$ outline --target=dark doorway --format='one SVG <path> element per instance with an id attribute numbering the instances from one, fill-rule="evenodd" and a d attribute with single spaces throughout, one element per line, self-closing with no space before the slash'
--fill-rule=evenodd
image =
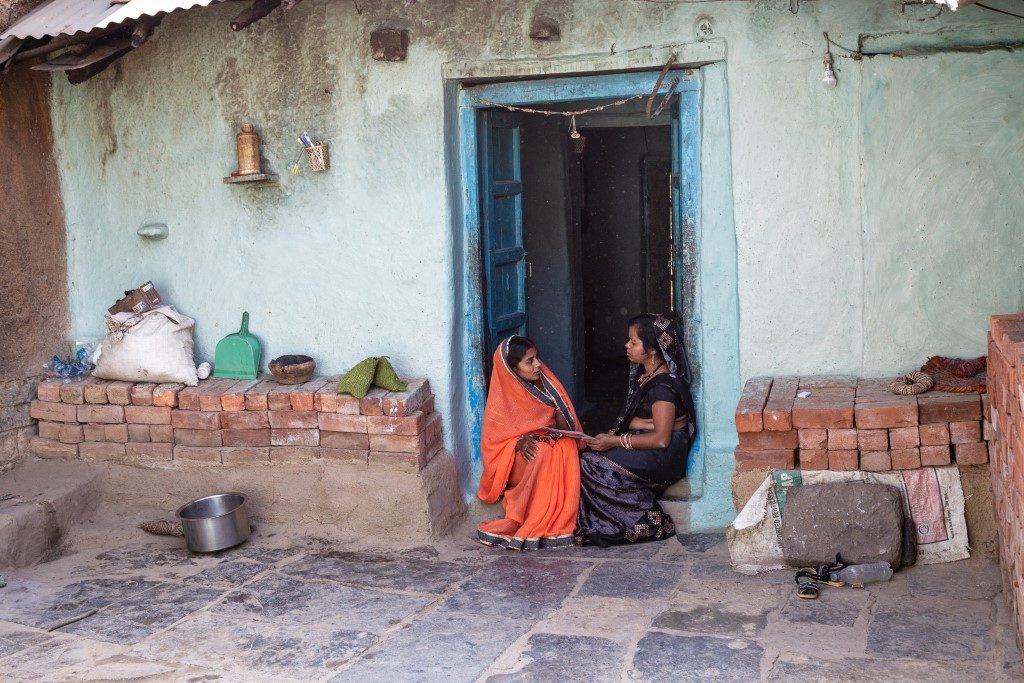
<path id="1" fill-rule="evenodd" d="M 581 152 L 570 136 L 566 118 L 520 115 L 523 243 L 525 250 L 525 333 L 538 343 L 541 357 L 561 379 L 576 404 L 585 428 L 592 433 L 608 429 L 625 396 L 628 367 L 624 354 L 628 318 L 645 311 L 666 312 L 673 309 L 671 169 L 671 115 L 667 112 L 653 121 L 645 119 L 641 102 L 576 119 L 585 142 Z M 541 108 L 579 109 L 595 103 L 559 104 Z"/>

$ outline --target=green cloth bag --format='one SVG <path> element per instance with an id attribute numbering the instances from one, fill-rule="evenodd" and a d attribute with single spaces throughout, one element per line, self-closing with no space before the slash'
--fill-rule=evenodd
<path id="1" fill-rule="evenodd" d="M 407 390 L 408 386 L 398 378 L 397 374 L 387 357 L 380 357 L 376 369 L 373 379 L 373 384 L 376 386 L 392 392 L 403 392 Z"/>
<path id="2" fill-rule="evenodd" d="M 357 398 L 361 399 L 366 396 L 374 379 L 379 361 L 379 357 L 369 357 L 360 362 L 339 379 L 337 386 L 337 393 L 347 393 Z"/>

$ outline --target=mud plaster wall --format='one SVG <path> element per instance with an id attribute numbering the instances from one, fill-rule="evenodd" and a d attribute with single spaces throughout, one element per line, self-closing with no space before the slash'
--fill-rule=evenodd
<path id="1" fill-rule="evenodd" d="M 954 14 L 929 7 L 874 0 L 804 2 L 793 16 L 788 1 L 663 3 L 615 0 L 451 2 L 427 0 L 405 9 L 402 2 L 306 0 L 288 15 L 277 13 L 244 32 L 232 34 L 226 23 L 239 8 L 232 3 L 170 16 L 153 41 L 89 83 L 74 87 L 55 79 L 53 111 L 67 215 L 72 318 L 75 335 L 100 335 L 103 309 L 125 288 L 152 278 L 169 300 L 197 319 L 198 355 L 209 359 L 217 339 L 234 329 L 243 308 L 252 312 L 252 328 L 265 342 L 265 360 L 283 353 L 309 352 L 326 372 L 340 372 L 367 355 L 390 354 L 401 372 L 430 376 L 450 428 L 447 438 L 472 479 L 470 444 L 451 442 L 469 408 L 462 381 L 461 285 L 455 279 L 462 207 L 452 184 L 454 157 L 442 67 L 449 60 L 497 60 L 588 55 L 640 55 L 646 46 L 693 45 L 698 14 L 711 16 L 716 44 L 724 46 L 724 94 L 704 93 L 724 116 L 704 123 L 706 145 L 730 157 L 703 161 L 729 181 L 702 188 L 702 243 L 721 238 L 737 242 L 739 315 L 700 323 L 739 344 L 704 348 L 703 354 L 739 355 L 742 370 L 706 393 L 718 447 L 729 449 L 729 414 L 743 379 L 753 374 L 843 372 L 878 375 L 914 366 L 926 353 L 983 354 L 986 315 L 1021 308 L 1021 233 L 1012 217 L 1022 215 L 1024 196 L 1008 187 L 1024 166 L 1021 54 L 1004 52 L 852 61 L 837 53 L 840 87 L 830 92 L 820 87 L 824 29 L 841 44 L 855 44 L 859 33 L 887 33 L 892 46 L 958 44 L 1024 39 L 1021 22 L 971 7 Z M 234 167 L 233 135 L 243 120 L 253 120 L 264 135 L 268 168 L 283 175 L 278 187 L 226 187 L 219 180 Z M 408 28 L 413 38 L 407 63 L 373 63 L 368 54 L 368 31 L 382 25 Z M 288 175 L 302 129 L 331 142 L 332 169 L 325 174 Z M 562 24 L 562 41 L 540 44 L 526 37 L 535 10 L 554 16 Z M 134 231 L 150 219 L 169 222 L 169 240 L 144 244 Z M 729 515 L 728 472 L 717 468 L 716 504 L 708 520 Z M 730 291 L 737 283 L 708 283 L 715 291 Z M 957 97 L 941 98 L 941 88 L 957 89 Z"/>
<path id="2" fill-rule="evenodd" d="M 0 471 L 13 464 L 33 431 L 27 409 L 44 362 L 62 348 L 69 328 L 65 249 L 65 225 L 49 115 L 49 78 L 20 69 L 7 74 L 0 74 L 0 157 L 3 161 L 3 186 L 0 192 L 0 369 Z"/>

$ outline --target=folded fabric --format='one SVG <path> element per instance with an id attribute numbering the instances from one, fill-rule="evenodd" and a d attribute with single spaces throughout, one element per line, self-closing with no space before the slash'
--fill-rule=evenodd
<path id="1" fill-rule="evenodd" d="M 398 376 L 387 357 L 369 357 L 360 362 L 339 379 L 337 386 L 337 393 L 347 393 L 360 399 L 366 396 L 371 386 L 376 386 L 389 391 L 403 391 L 407 390 L 407 384 L 399 380 Z"/>

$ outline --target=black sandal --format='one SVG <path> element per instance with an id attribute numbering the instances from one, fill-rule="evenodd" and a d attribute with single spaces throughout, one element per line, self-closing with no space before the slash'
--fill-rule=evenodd
<path id="1" fill-rule="evenodd" d="M 811 569 L 802 569 L 797 572 L 795 578 L 797 585 L 797 595 L 802 599 L 812 600 L 817 599 L 819 594 L 818 579 L 817 573 Z"/>

